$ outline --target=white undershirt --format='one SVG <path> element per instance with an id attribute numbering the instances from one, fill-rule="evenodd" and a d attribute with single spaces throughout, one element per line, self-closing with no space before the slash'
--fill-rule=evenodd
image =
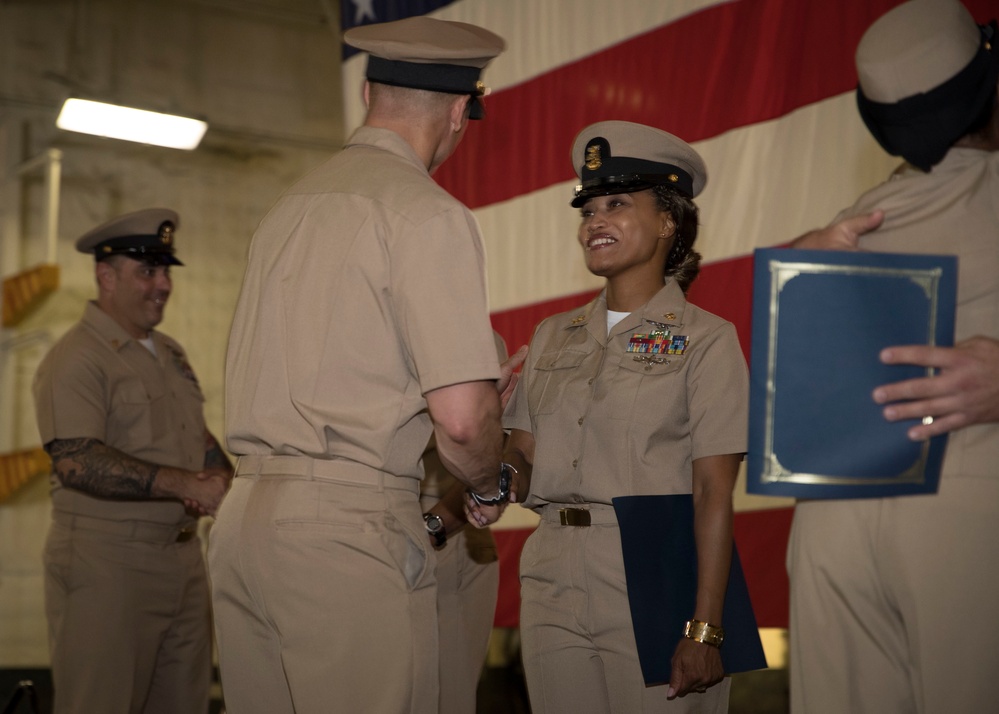
<path id="1" fill-rule="evenodd" d="M 145 347 L 156 357 L 156 351 L 153 339 L 149 337 L 137 340 Z"/>
<path id="2" fill-rule="evenodd" d="M 628 315 L 631 313 L 627 312 L 622 312 L 607 310 L 607 327 L 608 335 L 614 326 Z"/>

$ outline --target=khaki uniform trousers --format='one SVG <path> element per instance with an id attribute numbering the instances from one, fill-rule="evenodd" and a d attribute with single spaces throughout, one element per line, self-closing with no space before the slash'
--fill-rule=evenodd
<path id="1" fill-rule="evenodd" d="M 619 527 L 611 505 L 583 504 L 590 511 L 591 526 L 560 526 L 558 504 L 545 506 L 538 529 L 527 539 L 521 558 L 522 605 L 521 624 L 524 666 L 533 714 L 570 714 L 587 713 L 644 714 L 656 712 L 721 714 L 728 711 L 729 677 L 705 692 L 667 701 L 667 685 L 646 687 L 641 672 L 629 609 Z"/>
<path id="2" fill-rule="evenodd" d="M 231 490 L 224 500 L 209 539 L 209 563 L 223 693 L 228 714 L 334 714 L 338 712 L 435 713 L 438 705 L 438 641 L 434 560 L 419 506 L 417 481 L 378 473 L 352 462 L 331 462 L 292 457 L 241 458 Z M 308 473 L 312 463 L 324 473 Z"/>
<path id="3" fill-rule="evenodd" d="M 934 714 L 999 712 L 994 683 L 999 667 L 999 479 L 943 478 L 938 495 L 861 500 L 800 502 L 796 505 L 788 553 L 788 567 L 791 578 L 791 628 L 797 630 L 790 655 L 791 711 L 802 714 Z"/>
<path id="4" fill-rule="evenodd" d="M 55 513 L 44 551 L 46 613 L 49 625 L 55 714 L 204 714 L 208 712 L 211 677 L 211 632 L 208 587 L 199 540 L 195 537 L 178 542 L 178 529 L 153 523 L 121 522 Z"/>
<path id="5" fill-rule="evenodd" d="M 445 547 L 437 551 L 438 610 L 440 642 L 440 714 L 471 714 L 476 711 L 477 687 L 486 658 L 498 595 L 499 567 L 497 550 L 491 532 L 467 526 L 448 538 Z"/>

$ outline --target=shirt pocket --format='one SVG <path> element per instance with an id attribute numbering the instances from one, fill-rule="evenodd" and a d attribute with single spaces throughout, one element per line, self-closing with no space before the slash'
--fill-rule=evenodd
<path id="1" fill-rule="evenodd" d="M 529 401 L 532 416 L 540 414 L 551 414 L 558 410 L 568 383 L 578 376 L 580 367 L 588 356 L 587 352 L 568 350 L 562 350 L 542 354 L 534 366 L 529 389 Z"/>
<path id="2" fill-rule="evenodd" d="M 204 418 L 204 406 L 205 398 L 198 383 L 190 379 L 174 375 L 167 385 L 170 391 L 169 397 L 175 412 L 173 428 L 180 426 L 182 431 L 190 430 L 191 438 L 197 439 L 199 443 L 203 443 L 203 434 L 205 429 Z"/>
<path id="3" fill-rule="evenodd" d="M 128 379 L 118 384 L 113 394 L 105 443 L 127 453 L 134 454 L 148 448 L 153 441 L 153 436 L 166 426 L 163 422 L 163 398 L 165 394 L 164 386 L 160 383 L 147 384 L 138 379 Z"/>
<path id="4" fill-rule="evenodd" d="M 630 419 L 634 416 L 639 416 L 643 419 L 654 418 L 654 414 L 661 414 L 667 403 L 676 400 L 671 394 L 678 389 L 684 389 L 684 385 L 678 378 L 684 363 L 685 355 L 638 355 L 626 352 L 621 358 L 613 377 L 607 383 L 609 408 L 608 413 L 611 419 Z M 639 394 L 643 402 L 638 403 Z"/>

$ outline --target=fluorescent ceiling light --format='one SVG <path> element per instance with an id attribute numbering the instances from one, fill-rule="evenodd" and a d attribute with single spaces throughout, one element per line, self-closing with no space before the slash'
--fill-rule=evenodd
<path id="1" fill-rule="evenodd" d="M 206 122 L 199 120 L 81 99 L 69 98 L 64 104 L 56 123 L 61 129 L 118 139 L 174 148 L 190 150 L 198 146 L 207 128 Z"/>

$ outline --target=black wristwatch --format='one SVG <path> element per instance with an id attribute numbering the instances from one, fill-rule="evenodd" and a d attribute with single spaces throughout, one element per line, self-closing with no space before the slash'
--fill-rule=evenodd
<path id="1" fill-rule="evenodd" d="M 487 499 L 480 496 L 473 491 L 469 491 L 472 498 L 479 506 L 493 506 L 505 503 L 509 500 L 512 477 L 512 473 L 518 473 L 514 467 L 506 463 L 501 463 L 499 486 L 499 493 L 494 497 Z"/>
<path id="2" fill-rule="evenodd" d="M 425 527 L 431 538 L 435 547 L 439 548 L 445 545 L 447 537 L 445 526 L 442 518 L 438 515 L 430 513 L 424 513 Z"/>

